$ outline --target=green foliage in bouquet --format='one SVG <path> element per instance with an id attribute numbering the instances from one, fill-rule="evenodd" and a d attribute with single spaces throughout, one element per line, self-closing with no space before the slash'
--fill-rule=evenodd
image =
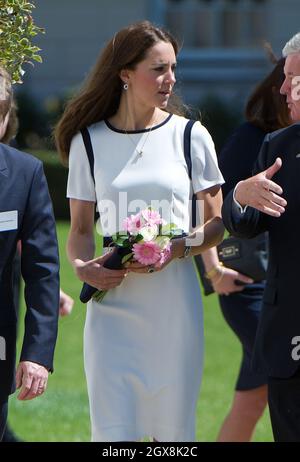
<path id="1" fill-rule="evenodd" d="M 35 25 L 32 16 L 32 10 L 36 7 L 33 3 L 26 0 L 0 0 L 0 64 L 12 75 L 13 83 L 22 83 L 22 76 L 24 75 L 23 64 L 28 63 L 33 65 L 33 61 L 42 62 L 42 58 L 39 54 L 40 48 L 32 44 L 32 39 L 39 33 L 44 33 L 43 29 Z"/>
<path id="2" fill-rule="evenodd" d="M 142 234 L 138 234 L 135 236 L 131 236 L 124 231 L 120 233 L 119 232 L 112 236 L 112 240 L 115 246 L 119 248 L 124 248 L 131 249 L 133 244 L 134 243 L 138 243 L 143 241 L 144 237 Z M 171 223 L 172 224 L 159 225 L 159 236 L 155 239 L 159 242 L 160 240 L 162 244 L 164 239 L 171 239 L 172 237 L 176 237 L 176 235 L 180 235 L 183 231 L 179 230 L 175 224 Z M 124 255 L 121 261 L 123 265 L 133 257 L 133 252 L 129 252 L 125 255 Z M 150 209 L 151 211 L 151 207 L 147 207 Z"/>

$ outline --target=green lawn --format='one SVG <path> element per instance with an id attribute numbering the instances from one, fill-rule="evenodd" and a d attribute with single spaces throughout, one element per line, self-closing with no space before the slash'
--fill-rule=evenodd
<path id="1" fill-rule="evenodd" d="M 83 366 L 82 343 L 82 336 L 85 313 L 85 307 L 77 300 L 81 284 L 73 277 L 73 271 L 66 259 L 65 246 L 68 229 L 68 223 L 59 223 L 58 228 L 61 262 L 61 287 L 76 300 L 72 315 L 60 320 L 59 333 L 55 361 L 55 373 L 50 377 L 48 391 L 43 397 L 27 402 L 21 402 L 12 397 L 10 403 L 10 421 L 17 434 L 26 441 L 72 441 L 76 442 L 89 441 L 89 414 Z M 215 441 L 219 427 L 228 409 L 232 398 L 235 380 L 238 371 L 241 352 L 239 344 L 223 319 L 218 306 L 216 296 L 211 296 L 204 299 L 205 324 L 205 367 L 200 397 L 198 402 L 197 419 L 197 441 Z M 269 420 L 267 411 L 258 425 L 254 441 L 273 441 Z"/>

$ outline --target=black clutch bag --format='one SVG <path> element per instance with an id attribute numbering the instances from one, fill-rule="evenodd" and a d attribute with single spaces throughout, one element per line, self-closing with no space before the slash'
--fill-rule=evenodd
<path id="1" fill-rule="evenodd" d="M 251 278 L 257 283 L 266 279 L 266 274 L 268 262 L 268 236 L 266 232 L 251 239 L 244 239 L 231 236 L 223 240 L 223 242 L 217 246 L 218 256 L 223 265 Z M 205 272 L 205 269 L 201 255 L 197 255 L 195 259 L 196 264 L 203 287 L 205 295 L 208 295 L 214 292 L 214 290 L 209 280 L 204 276 Z"/>
<path id="2" fill-rule="evenodd" d="M 105 268 L 112 269 L 122 269 L 123 267 L 122 261 L 123 257 L 130 253 L 132 250 L 126 247 L 121 247 L 115 246 L 114 249 L 115 249 L 111 254 L 111 256 L 107 259 L 103 265 Z M 98 290 L 98 289 L 84 282 L 79 296 L 81 303 L 87 303 Z"/>
<path id="3" fill-rule="evenodd" d="M 236 238 L 231 236 L 226 239 L 217 247 L 219 259 L 225 266 L 235 270 L 251 278 L 256 282 L 266 279 L 266 274 L 268 261 L 267 234 L 263 234 L 251 239 L 244 239 Z"/>

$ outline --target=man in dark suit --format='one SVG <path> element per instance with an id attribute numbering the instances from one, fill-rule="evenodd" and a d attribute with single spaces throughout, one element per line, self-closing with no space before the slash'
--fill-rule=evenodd
<path id="1" fill-rule="evenodd" d="M 269 231 L 269 262 L 266 286 L 263 299 L 263 307 L 257 333 L 253 365 L 257 371 L 266 372 L 268 376 L 268 398 L 274 437 L 276 441 L 300 441 L 300 308 L 299 291 L 300 275 L 299 271 L 300 249 L 300 123 L 267 135 L 262 146 L 254 171 L 261 173 L 237 184 L 234 190 L 227 196 L 223 206 L 223 218 L 227 229 L 236 236 L 251 238 L 265 231 Z M 285 94 L 293 122 L 300 121 L 300 98 L 298 94 L 300 75 L 300 32 L 284 46 L 283 54 L 286 58 L 285 69 L 285 79 L 280 91 Z"/>
<path id="2" fill-rule="evenodd" d="M 22 400 L 29 400 L 41 395 L 46 389 L 49 371 L 53 371 L 53 354 L 56 341 L 59 303 L 59 265 L 56 233 L 51 201 L 41 162 L 33 157 L 0 143 L 0 442 L 6 424 L 8 396 L 17 388 L 21 388 L 18 398 Z M 20 360 L 15 377 L 16 335 L 17 316 L 13 293 L 13 260 L 19 240 L 22 246 L 21 266 L 25 287 L 26 312 L 24 337 Z M 0 68 L 0 139 L 6 130 L 9 119 L 10 102 L 12 97 L 10 81 L 7 73 Z"/>

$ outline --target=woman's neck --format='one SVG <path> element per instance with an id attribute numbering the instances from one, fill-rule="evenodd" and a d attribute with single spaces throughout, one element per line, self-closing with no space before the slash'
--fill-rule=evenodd
<path id="1" fill-rule="evenodd" d="M 122 130 L 141 130 L 153 127 L 163 121 L 167 117 L 167 113 L 158 108 L 144 109 L 136 110 L 127 110 L 126 104 L 122 104 L 122 100 L 116 114 L 109 119 L 109 122 L 116 128 Z"/>

